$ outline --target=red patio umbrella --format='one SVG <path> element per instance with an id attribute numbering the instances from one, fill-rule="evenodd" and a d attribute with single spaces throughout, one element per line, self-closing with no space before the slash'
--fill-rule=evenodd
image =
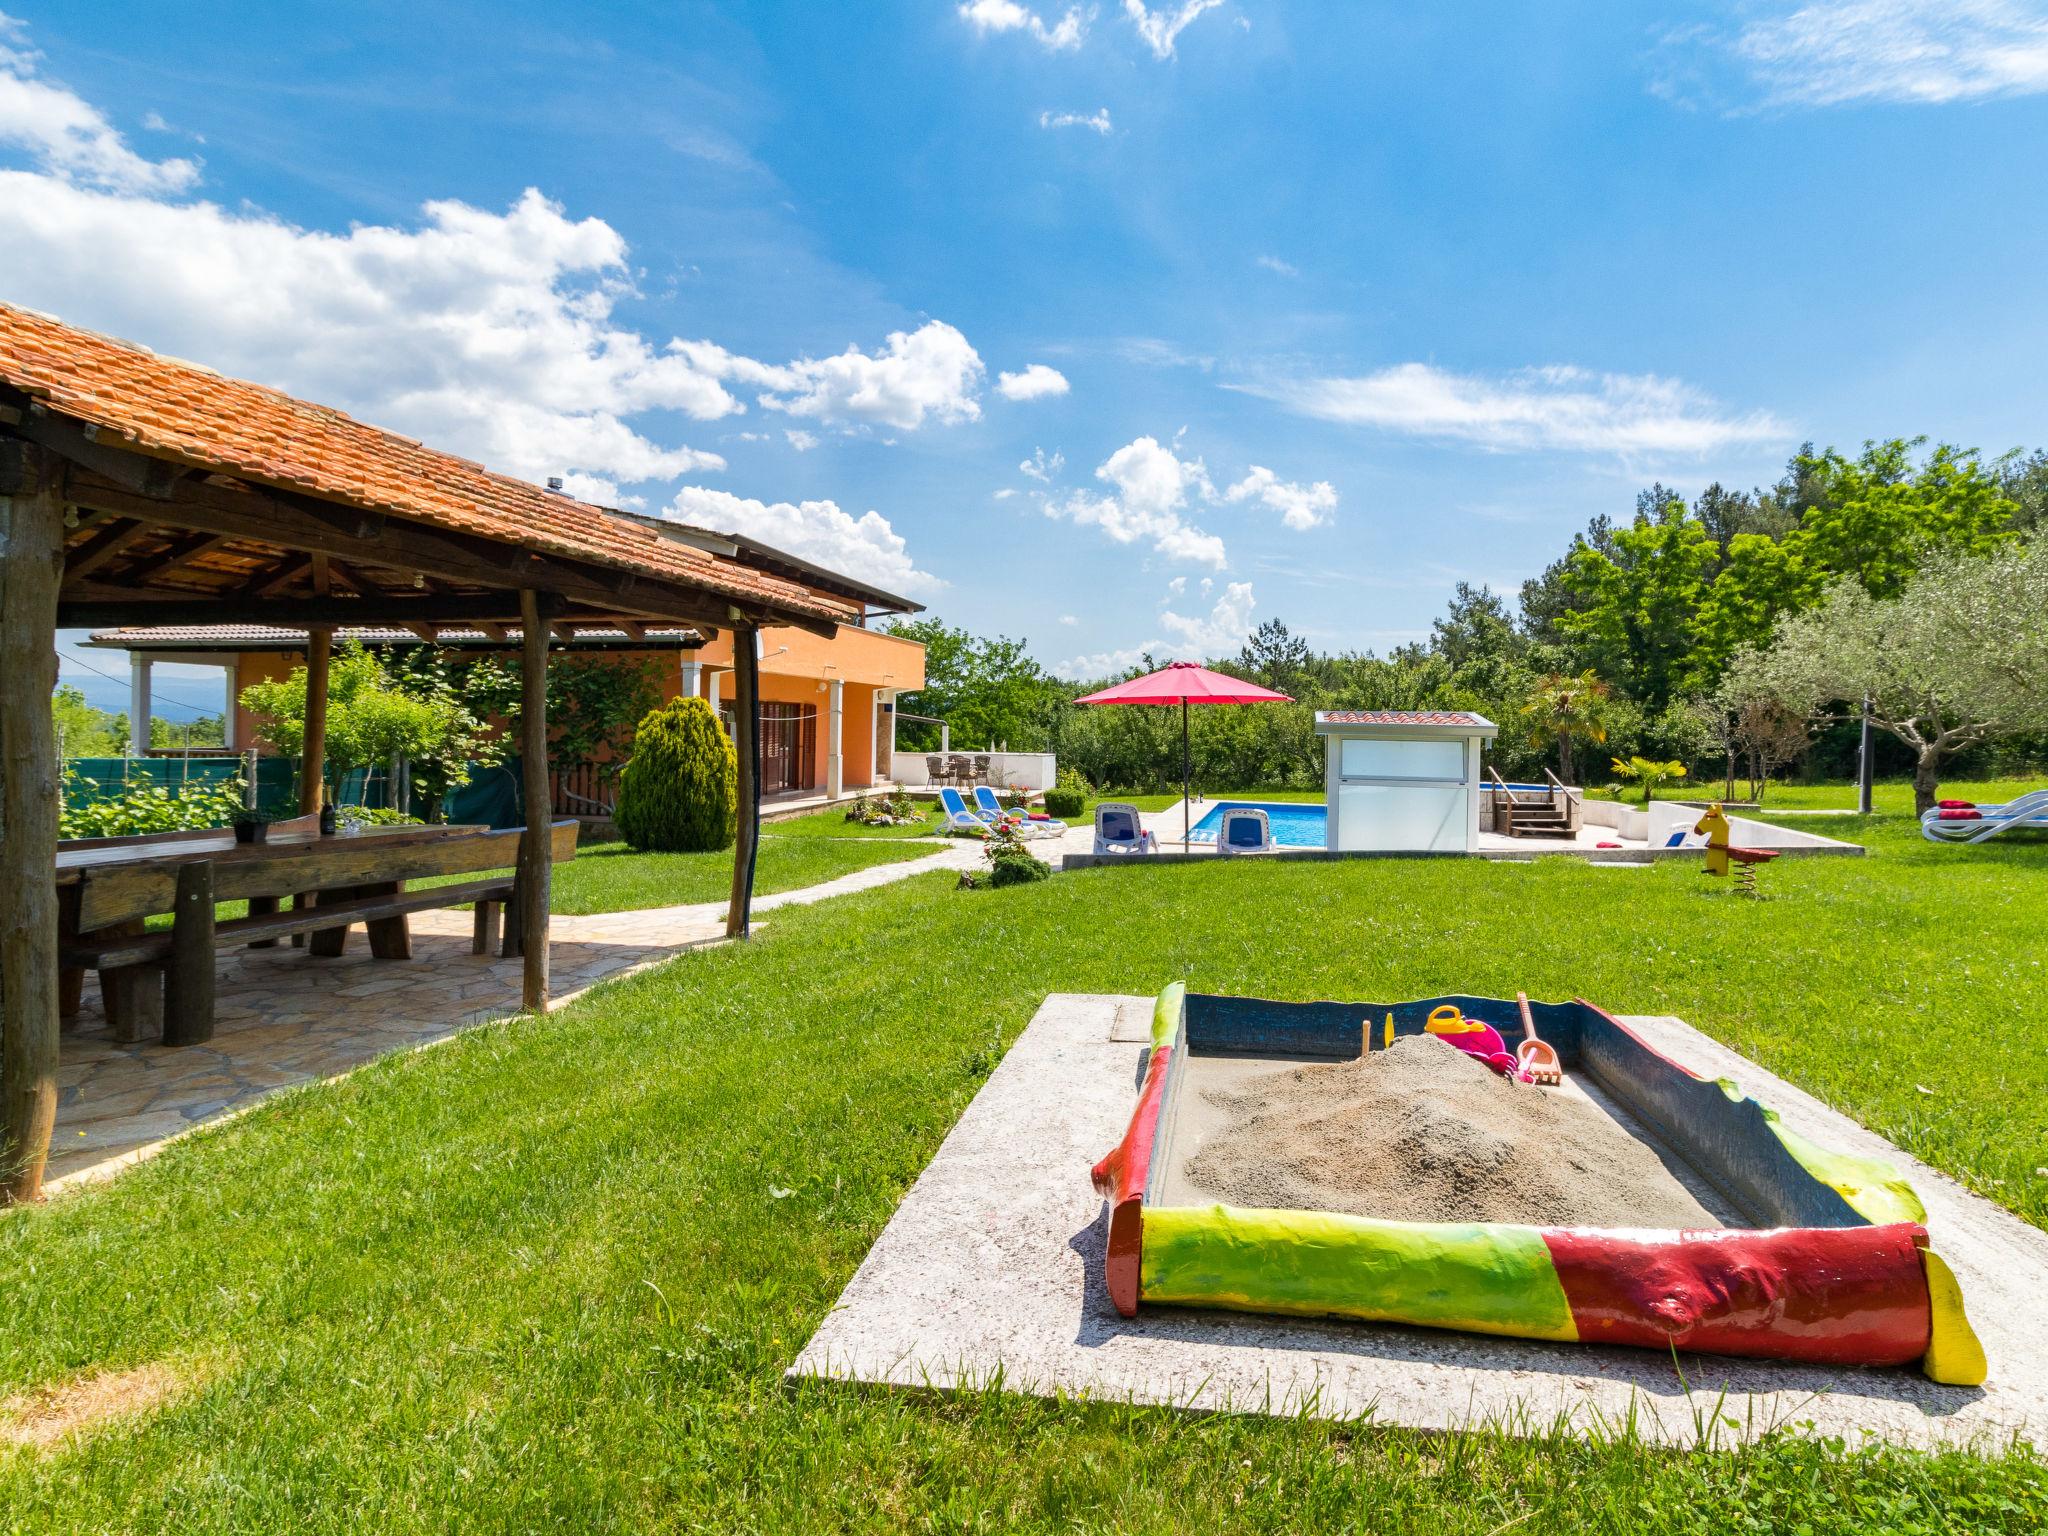
<path id="1" fill-rule="evenodd" d="M 1184 661 L 1176 661 L 1166 667 L 1075 700 L 1080 705 L 1134 704 L 1147 705 L 1181 705 L 1183 718 L 1184 848 L 1188 842 L 1191 781 L 1188 705 L 1195 704 L 1245 704 L 1267 702 L 1292 702 L 1291 696 Z"/>

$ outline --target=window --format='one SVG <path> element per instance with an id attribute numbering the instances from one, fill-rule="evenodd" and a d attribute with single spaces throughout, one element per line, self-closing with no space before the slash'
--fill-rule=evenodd
<path id="1" fill-rule="evenodd" d="M 1466 747 L 1463 739 L 1339 738 L 1339 777 L 1345 781 L 1394 779 L 1398 780 L 1464 783 Z"/>

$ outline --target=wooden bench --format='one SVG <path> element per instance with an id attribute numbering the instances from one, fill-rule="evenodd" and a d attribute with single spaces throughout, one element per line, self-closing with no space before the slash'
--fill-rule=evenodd
<path id="1" fill-rule="evenodd" d="M 60 965 L 73 974 L 96 969 L 117 1039 L 150 1038 L 160 1021 L 165 1045 L 203 1043 L 214 1030 L 214 950 L 305 935 L 311 956 L 343 955 L 350 925 L 364 923 L 374 957 L 399 960 L 411 956 L 410 913 L 473 904 L 472 953 L 485 954 L 497 943 L 504 957 L 520 954 L 518 879 L 513 872 L 407 892 L 405 879 L 502 868 L 515 861 L 521 830 L 510 829 L 401 842 L 370 838 L 321 841 L 265 859 L 200 857 L 165 865 L 108 867 L 103 873 L 89 871 L 75 900 L 76 921 L 92 929 L 60 941 Z M 552 827 L 551 858 L 556 863 L 573 859 L 579 824 L 565 819 Z M 251 900 L 250 916 L 219 922 L 215 904 L 239 896 Z M 145 930 L 143 918 L 168 909 L 174 917 L 170 929 Z M 276 911 L 278 896 L 295 894 L 291 911 Z"/>

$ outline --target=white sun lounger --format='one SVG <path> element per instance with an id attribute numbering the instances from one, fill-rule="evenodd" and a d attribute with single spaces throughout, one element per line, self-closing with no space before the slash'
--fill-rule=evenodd
<path id="1" fill-rule="evenodd" d="M 1982 805 L 1973 807 L 1980 815 L 1969 819 L 1943 819 L 1939 807 L 1930 810 L 1921 817 L 1922 835 L 1929 841 L 1951 843 L 1979 843 L 2016 828 L 2048 832 L 2048 788 L 2030 792 L 2002 805 Z"/>

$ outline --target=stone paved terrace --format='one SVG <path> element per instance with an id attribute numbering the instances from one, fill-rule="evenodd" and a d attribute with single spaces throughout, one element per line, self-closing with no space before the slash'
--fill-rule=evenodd
<path id="1" fill-rule="evenodd" d="M 283 1088 L 339 1075 L 387 1053 L 434 1043 L 469 1026 L 518 1012 L 522 961 L 470 954 L 470 914 L 432 910 L 412 917 L 413 958 L 403 961 L 373 961 L 359 929 L 342 958 L 318 959 L 292 947 L 221 952 L 218 967 L 217 1025 L 210 1043 L 180 1048 L 116 1043 L 108 1035 L 95 980 L 87 979 L 82 1011 L 63 1034 L 59 1069 L 60 1098 L 48 1169 L 52 1192 L 78 1181 L 103 1176 L 155 1151 L 169 1137 L 235 1112 Z M 554 919 L 550 958 L 555 1007 L 567 1003 L 593 984 L 723 940 L 724 902 Z M 967 869 L 981 863 L 980 845 L 948 842 L 922 858 L 875 866 L 805 889 L 756 898 L 757 915 L 941 869 Z"/>

